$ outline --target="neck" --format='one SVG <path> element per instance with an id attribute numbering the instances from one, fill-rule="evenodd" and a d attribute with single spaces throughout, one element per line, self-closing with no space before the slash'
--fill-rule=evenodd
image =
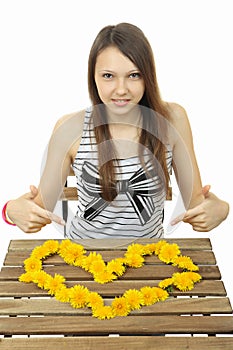
<path id="1" fill-rule="evenodd" d="M 139 105 L 136 105 L 128 111 L 124 113 L 117 113 L 110 108 L 108 106 L 106 109 L 107 115 L 107 119 L 109 124 L 117 124 L 124 125 L 137 126 L 135 127 L 141 126 L 142 116 L 140 109 L 138 106 Z"/>

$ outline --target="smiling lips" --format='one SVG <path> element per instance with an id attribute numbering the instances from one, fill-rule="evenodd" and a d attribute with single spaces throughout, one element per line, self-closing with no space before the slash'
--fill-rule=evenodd
<path id="1" fill-rule="evenodd" d="M 112 99 L 113 103 L 117 106 L 122 107 L 126 106 L 130 101 L 130 99 Z"/>

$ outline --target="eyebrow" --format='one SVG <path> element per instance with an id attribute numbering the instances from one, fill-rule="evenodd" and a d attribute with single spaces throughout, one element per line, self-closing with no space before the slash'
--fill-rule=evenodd
<path id="1" fill-rule="evenodd" d="M 97 71 L 100 72 L 107 72 L 114 73 L 116 72 L 110 69 L 101 69 Z M 127 72 L 127 73 L 131 73 L 137 71 L 135 72 L 139 72 L 139 69 L 135 68 L 136 69 L 133 69 Z"/>

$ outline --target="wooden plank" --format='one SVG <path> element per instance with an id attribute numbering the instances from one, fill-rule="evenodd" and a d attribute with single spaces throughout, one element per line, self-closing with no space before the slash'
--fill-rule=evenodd
<path id="1" fill-rule="evenodd" d="M 179 244 L 183 255 L 189 255 L 200 267 L 200 273 L 203 277 L 202 281 L 196 284 L 193 290 L 185 293 L 174 291 L 169 299 L 162 303 L 157 304 L 134 311 L 127 317 L 118 317 L 111 320 L 100 321 L 92 317 L 90 308 L 76 309 L 65 303 L 60 303 L 53 298 L 48 297 L 46 291 L 39 289 L 36 285 L 21 283 L 17 280 L 23 269 L 19 267 L 28 256 L 34 247 L 43 244 L 44 240 L 25 240 L 11 241 L 5 261 L 6 266 L 0 273 L 0 297 L 6 297 L 0 301 L 0 334 L 14 338 L 0 339 L 0 349 L 7 349 L 42 349 L 55 350 L 81 348 L 98 350 L 113 349 L 139 349 L 181 350 L 185 349 L 202 350 L 209 348 L 219 350 L 226 349 L 233 349 L 233 337 L 200 337 L 200 334 L 210 335 L 223 334 L 233 335 L 233 323 L 232 310 L 229 298 L 225 297 L 226 292 L 209 239 L 165 239 L 170 242 Z M 127 289 L 140 288 L 147 285 L 156 286 L 161 279 L 168 277 L 178 269 L 168 265 L 161 264 L 155 256 L 147 257 L 145 267 L 138 269 L 128 269 L 126 273 L 121 279 L 109 284 L 101 285 L 94 282 L 90 274 L 81 269 L 64 265 L 59 256 L 46 258 L 44 270 L 53 275 L 56 271 L 66 276 L 68 288 L 78 283 L 83 285 L 105 297 L 105 304 L 110 304 L 114 296 L 123 294 Z M 79 240 L 78 242 L 92 250 L 100 252 L 106 261 L 122 256 L 125 249 L 130 243 L 139 243 L 146 244 L 159 240 Z M 29 334 L 42 336 L 42 338 L 20 338 L 16 335 L 26 336 Z M 105 337 L 110 333 L 125 335 L 118 337 Z M 171 337 L 149 336 L 147 335 L 159 335 L 167 333 Z M 183 337 L 184 334 L 195 334 L 199 337 Z M 73 337 L 63 337 L 64 333 Z M 191 298 L 187 296 L 200 296 L 197 298 Z M 20 298 L 29 296 L 31 299 Z M 178 333 L 183 336 L 177 338 Z"/>
<path id="2" fill-rule="evenodd" d="M 189 298 L 185 299 L 171 298 L 163 302 L 157 303 L 151 306 L 145 306 L 139 310 L 132 311 L 130 315 L 160 315 L 203 314 L 232 314 L 232 309 L 228 298 Z M 0 299 L 0 315 L 9 315 L 13 316 L 20 315 L 43 315 L 47 316 L 56 315 L 62 316 L 73 315 L 91 315 L 91 311 L 90 308 L 77 309 L 73 308 L 67 303 L 61 303 L 53 298 L 47 299 Z M 109 305 L 113 299 L 105 299 L 105 304 Z"/>
<path id="3" fill-rule="evenodd" d="M 7 335 L 25 335 L 29 334 L 34 335 L 43 335 L 52 334 L 56 335 L 61 334 L 74 335 L 105 335 L 115 333 L 125 335 L 135 335 L 168 334 L 219 334 L 233 334 L 233 316 L 149 316 L 145 317 L 139 316 L 118 317 L 108 320 L 102 320 L 89 316 L 67 316 L 64 322 L 64 317 L 60 316 L 54 317 L 50 316 L 40 317 L 0 317 L 0 334 Z"/>
<path id="4" fill-rule="evenodd" d="M 77 187 L 65 187 L 64 186 L 63 191 L 60 197 L 60 200 L 67 200 L 65 201 L 76 200 L 77 202 L 78 198 Z"/>
<path id="5" fill-rule="evenodd" d="M 180 251 L 183 255 L 188 256 L 192 259 L 195 264 L 206 265 L 216 265 L 216 260 L 213 251 L 191 250 L 186 250 L 184 249 Z M 4 262 L 4 266 L 23 266 L 24 260 L 28 258 L 31 254 L 27 251 L 15 251 L 11 250 L 6 254 Z M 115 250 L 117 251 L 98 251 L 106 262 L 116 258 L 122 257 L 124 253 L 121 251 Z M 64 264 L 64 260 L 58 255 L 55 255 L 47 258 L 43 261 L 44 265 L 52 265 L 50 264 L 59 265 Z M 161 263 L 157 256 L 153 255 L 151 256 L 145 256 L 145 264 L 161 264 Z"/>
<path id="6" fill-rule="evenodd" d="M 95 291 L 106 297 L 111 297 L 117 295 L 122 295 L 126 290 L 135 288 L 138 289 L 144 286 L 157 286 L 160 280 L 149 281 L 143 280 L 145 281 L 116 281 L 113 283 L 103 285 L 96 283 L 92 281 L 84 281 L 68 282 L 65 284 L 69 287 L 73 286 L 76 284 L 80 284 L 87 287 L 91 291 Z M 38 297 L 47 295 L 46 291 L 39 288 L 33 283 L 23 283 L 16 281 L 0 281 L 0 297 Z M 196 284 L 194 289 L 190 291 L 186 292 L 174 291 L 170 294 L 173 296 L 183 296 L 187 295 L 194 296 L 226 296 L 226 291 L 224 285 L 222 281 L 208 280 L 204 280 Z"/>
<path id="7" fill-rule="evenodd" d="M 123 280 L 139 280 L 144 279 L 148 280 L 161 279 L 171 277 L 174 272 L 180 272 L 180 270 L 176 267 L 169 265 L 161 264 L 163 265 L 156 265 L 154 268 L 153 265 L 145 265 L 138 269 L 132 268 L 128 268 L 124 274 L 121 278 Z M 52 275 L 56 273 L 63 275 L 67 280 L 93 280 L 92 274 L 86 271 L 81 268 L 72 266 L 64 265 L 59 266 L 45 266 L 43 270 Z M 21 267 L 3 267 L 0 273 L 0 281 L 5 280 L 17 280 L 22 273 L 24 273 L 24 269 Z M 218 266 L 206 265 L 208 266 L 200 266 L 199 272 L 204 279 L 220 279 L 221 275 Z"/>
<path id="8" fill-rule="evenodd" d="M 75 242 L 84 245 L 85 249 L 94 250 L 101 250 L 105 249 L 118 250 L 125 250 L 128 246 L 128 245 L 133 243 L 148 244 L 153 242 L 157 242 L 162 239 L 102 239 L 98 240 L 94 239 L 83 239 L 79 240 L 75 240 Z M 196 249 L 205 250 L 212 250 L 212 246 L 209 238 L 191 238 L 171 239 L 164 237 L 165 240 L 170 243 L 177 243 L 181 249 L 185 249 L 198 250 Z M 46 240 L 30 239 L 25 240 L 11 240 L 9 246 L 8 250 L 31 250 L 37 246 L 43 244 Z M 62 240 L 58 240 L 59 242 Z"/>
<path id="9" fill-rule="evenodd" d="M 75 337 L 35 338 L 21 339 L 23 338 L 4 339 L 0 339 L 0 346 L 1 350 L 39 350 L 43 349 L 50 350 L 72 350 L 77 349 L 100 350 L 145 350 L 188 350 L 233 350 L 233 337 L 205 337 L 201 338 L 193 337 L 167 337 L 155 336 L 157 337 L 149 336 L 135 336 L 133 337 L 129 336 L 111 337 L 99 336 L 97 337 Z"/>

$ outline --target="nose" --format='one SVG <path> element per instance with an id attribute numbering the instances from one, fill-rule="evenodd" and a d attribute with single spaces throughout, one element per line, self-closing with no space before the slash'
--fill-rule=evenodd
<path id="1" fill-rule="evenodd" d="M 120 96 L 124 95 L 128 92 L 128 88 L 126 80 L 123 78 L 119 78 L 117 82 L 116 89 L 117 96 L 118 95 Z"/>

